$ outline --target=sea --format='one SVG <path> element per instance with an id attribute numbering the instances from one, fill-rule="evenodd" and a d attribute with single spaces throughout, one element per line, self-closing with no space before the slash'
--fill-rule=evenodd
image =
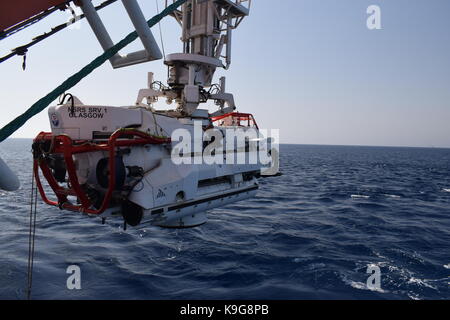
<path id="1" fill-rule="evenodd" d="M 261 179 L 259 192 L 255 198 L 208 212 L 209 221 L 201 227 L 177 230 L 148 226 L 124 229 L 120 221 L 109 221 L 103 225 L 99 219 L 77 213 L 61 211 L 38 200 L 33 280 L 31 299 L 288 299 L 450 299 L 450 149 L 344 146 L 282 145 L 279 152 L 283 176 Z M 26 299 L 29 224 L 32 162 L 31 139 L 8 139 L 0 144 L 0 155 L 19 176 L 22 186 L 18 192 L 0 192 L 0 299 Z M 73 287 L 73 266 L 79 268 L 79 289 Z"/>

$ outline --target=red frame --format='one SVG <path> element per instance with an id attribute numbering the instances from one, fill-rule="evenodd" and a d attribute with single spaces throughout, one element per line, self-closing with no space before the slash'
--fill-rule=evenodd
<path id="1" fill-rule="evenodd" d="M 238 118 L 239 121 L 248 121 L 248 125 L 250 128 L 250 121 L 253 121 L 254 124 L 257 129 L 259 130 L 259 128 L 255 119 L 253 115 L 249 113 L 245 113 L 234 112 L 230 113 L 215 117 L 211 117 L 211 121 L 214 122 L 216 122 L 220 120 L 232 116 L 230 117 L 234 117 Z"/>
<path id="2" fill-rule="evenodd" d="M 115 167 L 115 155 L 117 147 L 151 144 L 161 144 L 170 143 L 170 138 L 155 137 L 133 129 L 121 129 L 112 134 L 106 143 L 98 143 L 87 141 L 75 141 L 66 135 L 53 136 L 52 133 L 42 132 L 35 138 L 34 142 L 41 142 L 50 141 L 52 146 L 49 153 L 56 154 L 62 154 L 64 158 L 71 188 L 65 188 L 59 185 L 46 162 L 39 159 L 34 158 L 34 175 L 39 192 L 44 202 L 50 205 L 57 206 L 62 209 L 73 211 L 82 212 L 95 215 L 100 215 L 108 208 L 115 186 Z M 101 206 L 99 209 L 92 209 L 91 202 L 79 183 L 72 155 L 97 151 L 109 151 L 109 185 Z M 57 197 L 58 201 L 52 201 L 47 198 L 40 179 L 39 172 L 39 167 Z M 67 198 L 68 195 L 76 196 L 81 204 L 75 205 L 70 203 Z M 117 140 L 124 135 L 133 136 L 135 139 Z"/>

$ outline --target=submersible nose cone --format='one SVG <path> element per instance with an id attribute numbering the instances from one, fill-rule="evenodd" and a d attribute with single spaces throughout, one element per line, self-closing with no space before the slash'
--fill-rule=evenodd
<path id="1" fill-rule="evenodd" d="M 20 182 L 18 178 L 11 170 L 1 158 L 0 159 L 0 189 L 2 189 L 8 191 L 14 191 L 20 188 Z"/>

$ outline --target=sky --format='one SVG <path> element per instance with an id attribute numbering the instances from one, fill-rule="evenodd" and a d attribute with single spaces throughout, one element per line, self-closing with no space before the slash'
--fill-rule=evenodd
<path id="1" fill-rule="evenodd" d="M 267 129 L 280 129 L 281 143 L 306 144 L 450 147 L 450 0 L 253 0 L 250 15 L 233 34 L 232 66 L 228 71 L 218 70 L 216 78 L 227 75 L 227 91 L 233 93 L 239 111 L 253 113 L 260 127 Z M 27 56 L 27 69 L 22 71 L 22 58 L 17 57 L 0 64 L 0 127 L 4 126 L 71 75 L 102 53 L 101 47 L 84 19 L 71 29 L 67 29 L 31 48 Z M 166 81 L 166 68 L 161 60 L 115 70 L 107 62 L 69 91 L 86 104 L 126 106 L 134 104 L 138 90 L 147 86 L 147 71 L 155 72 L 155 79 Z M 5 40 L 0 41 L 0 56 L 7 54 L 10 49 L 26 43 L 33 37 L 47 31 L 52 27 L 68 20 L 69 13 L 58 12 L 41 22 Z M 115 43 L 120 40 L 133 29 L 121 3 L 117 2 L 99 12 Z M 181 52 L 180 26 L 169 16 L 161 23 L 165 53 Z M 46 109 L 16 132 L 13 137 L 35 137 L 39 131 L 50 131 Z M 368 18 L 367 9 L 370 5 L 378 5 L 381 10 L 381 30 L 368 30 L 366 22 Z M 156 0 L 139 1 L 147 19 L 156 14 Z M 125 52 L 140 50 L 142 45 L 136 40 Z M 154 36 L 160 41 L 158 27 L 153 27 Z M 169 108 L 163 101 L 160 108 Z M 160 9 L 164 1 L 158 0 Z"/>

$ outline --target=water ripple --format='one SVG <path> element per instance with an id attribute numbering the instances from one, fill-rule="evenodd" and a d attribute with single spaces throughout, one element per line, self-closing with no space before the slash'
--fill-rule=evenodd
<path id="1" fill-rule="evenodd" d="M 123 231 L 119 221 L 101 225 L 98 220 L 48 207 L 39 202 L 33 297 L 44 299 L 312 299 L 450 299 L 450 245 L 450 150 L 432 149 L 305 146 L 285 146 L 281 148 L 282 177 L 261 180 L 259 195 L 253 199 L 210 211 L 208 224 L 196 229 L 170 230 L 147 226 Z M 26 280 L 27 234 L 31 171 L 30 140 L 10 139 L 0 145 L 0 154 L 19 174 L 23 185 L 20 191 L 15 193 L 1 192 L 0 215 L 0 299 L 23 299 Z M 78 264 L 82 271 L 82 290 L 66 290 L 66 267 L 71 264 Z M 369 290 L 366 284 L 368 265 L 380 267 L 381 273 L 381 289 Z"/>

